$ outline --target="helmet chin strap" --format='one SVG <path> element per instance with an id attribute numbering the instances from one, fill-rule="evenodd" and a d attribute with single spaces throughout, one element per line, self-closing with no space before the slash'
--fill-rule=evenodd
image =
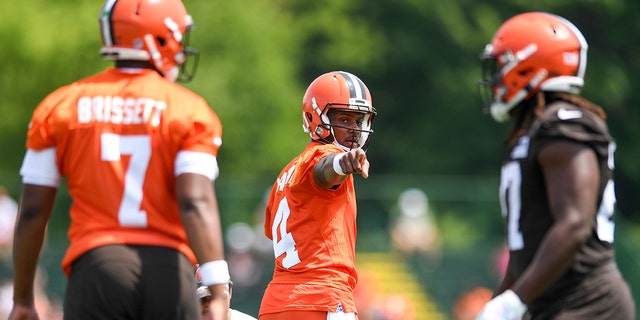
<path id="1" fill-rule="evenodd" d="M 507 104 L 499 102 L 495 102 L 491 104 L 490 109 L 490 113 L 492 117 L 495 121 L 499 123 L 503 123 L 509 120 L 509 111 L 515 106 L 516 98 Z M 516 96 L 518 101 L 522 100 L 526 94 L 525 90 L 521 90 Z"/>
<path id="2" fill-rule="evenodd" d="M 165 79 L 169 80 L 171 82 L 176 82 L 177 79 L 179 75 L 179 68 L 176 66 L 175 66 L 166 71 L 163 75 Z"/>

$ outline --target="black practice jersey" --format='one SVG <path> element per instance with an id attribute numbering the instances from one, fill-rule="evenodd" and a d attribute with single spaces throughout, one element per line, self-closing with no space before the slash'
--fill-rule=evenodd
<path id="1" fill-rule="evenodd" d="M 553 313 L 554 307 L 565 307 L 574 303 L 576 308 L 582 303 L 575 290 L 592 290 L 591 286 L 603 286 L 600 281 L 585 281 L 589 279 L 609 278 L 613 267 L 615 277 L 621 277 L 615 266 L 613 246 L 615 195 L 613 177 L 613 155 L 615 144 L 609 133 L 605 122 L 593 114 L 566 102 L 553 102 L 543 113 L 541 117 L 535 120 L 527 134 L 520 138 L 516 146 L 510 149 L 501 172 L 500 198 L 502 211 L 506 224 L 512 271 L 517 279 L 531 262 L 542 241 L 552 225 L 554 218 L 550 210 L 544 176 L 538 161 L 539 151 L 552 141 L 565 140 L 581 143 L 591 148 L 597 156 L 600 169 L 599 197 L 596 220 L 593 224 L 592 234 L 578 252 L 570 269 L 541 296 L 528 307 L 535 316 L 536 310 Z"/>

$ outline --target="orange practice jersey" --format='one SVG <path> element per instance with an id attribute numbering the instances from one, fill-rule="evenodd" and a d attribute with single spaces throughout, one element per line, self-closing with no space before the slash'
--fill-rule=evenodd
<path id="1" fill-rule="evenodd" d="M 62 262 L 64 273 L 69 274 L 72 262 L 85 252 L 99 246 L 114 244 L 150 245 L 174 248 L 182 252 L 195 263 L 195 257 L 188 245 L 175 198 L 175 159 L 179 151 L 192 151 L 216 156 L 221 143 L 222 126 L 219 119 L 203 98 L 183 87 L 167 81 L 154 71 L 145 69 L 138 73 L 127 73 L 113 67 L 103 72 L 58 89 L 44 99 L 34 112 L 28 133 L 27 148 L 36 151 L 55 148 L 57 165 L 61 175 L 66 178 L 67 186 L 73 202 L 70 209 L 71 223 L 68 234 L 70 245 Z"/>
<path id="2" fill-rule="evenodd" d="M 272 240 L 276 259 L 273 277 L 264 294 L 259 314 L 275 313 L 290 310 L 314 310 L 332 312 L 342 311 L 349 312 L 356 312 L 353 293 L 357 280 L 355 265 L 356 217 L 356 203 L 353 179 L 351 175 L 336 189 L 322 189 L 314 182 L 313 171 L 316 163 L 329 154 L 344 151 L 335 145 L 312 142 L 306 148 L 304 152 L 289 163 L 282 171 L 272 189 L 266 209 L 265 235 Z"/>

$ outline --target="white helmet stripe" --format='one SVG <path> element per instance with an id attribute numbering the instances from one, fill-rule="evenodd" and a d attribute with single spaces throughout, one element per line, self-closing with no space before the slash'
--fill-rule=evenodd
<path id="1" fill-rule="evenodd" d="M 578 69 L 576 76 L 577 76 L 583 79 L 586 71 L 587 59 L 587 54 L 588 44 L 586 40 L 581 32 L 573 23 L 566 19 L 562 17 L 557 15 L 551 14 L 552 15 L 560 20 L 565 23 L 565 24 L 574 34 L 578 40 L 580 44 L 580 59 Z"/>
<path id="2" fill-rule="evenodd" d="M 118 0 L 107 0 L 104 5 L 100 13 L 99 20 L 102 38 L 103 38 L 103 42 L 105 46 L 109 46 L 113 45 L 112 29 L 111 22 L 111 18 L 114 7 Z"/>

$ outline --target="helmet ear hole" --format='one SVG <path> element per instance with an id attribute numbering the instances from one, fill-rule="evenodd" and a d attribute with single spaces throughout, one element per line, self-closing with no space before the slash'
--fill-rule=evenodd
<path id="1" fill-rule="evenodd" d="M 313 122 L 312 121 L 312 114 L 311 114 L 307 112 L 306 111 L 305 116 L 306 118 L 309 123 Z"/>
<path id="2" fill-rule="evenodd" d="M 534 72 L 534 69 L 532 68 L 527 68 L 525 69 L 519 70 L 518 73 L 520 76 L 526 76 Z"/>
<path id="3" fill-rule="evenodd" d="M 164 38 L 160 37 L 156 37 L 157 40 L 160 45 L 160 46 L 164 47 L 166 44 L 166 40 Z"/>

